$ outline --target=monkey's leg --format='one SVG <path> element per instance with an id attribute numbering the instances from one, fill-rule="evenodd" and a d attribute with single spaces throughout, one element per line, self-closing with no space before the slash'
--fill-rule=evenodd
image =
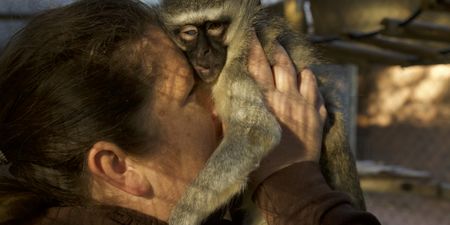
<path id="1" fill-rule="evenodd" d="M 329 115 L 332 125 L 325 128 L 327 130 L 324 137 L 324 143 L 320 163 L 322 170 L 322 172 L 330 186 L 334 189 L 348 193 L 356 206 L 365 211 L 365 203 L 363 194 L 361 189 L 354 159 L 348 142 L 348 138 L 345 134 L 344 124 L 344 115 L 340 112 L 335 112 L 330 114 Z"/>
<path id="2" fill-rule="evenodd" d="M 318 80 L 320 90 L 324 98 L 328 114 L 327 124 L 325 126 L 322 154 L 320 161 L 322 171 L 328 183 L 333 189 L 348 193 L 356 206 L 365 211 L 365 203 L 356 168 L 356 164 L 349 143 L 349 138 L 347 133 L 346 124 L 345 108 L 349 104 L 345 104 L 346 92 L 343 82 L 346 71 L 335 67 L 315 65 L 311 67 Z"/>
<path id="3" fill-rule="evenodd" d="M 249 174 L 258 167 L 261 160 L 280 140 L 281 130 L 275 117 L 266 109 L 262 95 L 257 86 L 244 69 L 237 67 L 243 64 L 239 62 L 230 64 L 231 66 L 225 67 L 214 89 L 214 95 L 217 109 L 226 127 L 224 139 L 209 159 L 204 168 L 187 190 L 173 211 L 169 221 L 169 225 L 197 225 L 211 213 L 244 188 Z"/>

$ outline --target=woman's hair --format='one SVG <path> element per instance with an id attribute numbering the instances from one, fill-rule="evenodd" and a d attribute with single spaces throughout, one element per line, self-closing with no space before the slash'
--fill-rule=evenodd
<path id="1" fill-rule="evenodd" d="M 0 59 L 0 148 L 10 163 L 9 171 L 12 176 L 0 179 L 0 224 L 10 224 L 21 219 L 26 219 L 36 215 L 49 207 L 82 204 L 87 200 L 87 181 L 84 171 L 86 153 L 96 142 L 101 140 L 113 142 L 131 154 L 143 154 L 150 136 L 148 127 L 141 125 L 145 112 L 145 106 L 150 98 L 151 77 L 148 73 L 149 69 L 142 65 L 143 51 L 138 44 L 149 31 L 149 26 L 156 23 L 155 13 L 142 2 L 130 0 L 82 0 L 64 7 L 51 10 L 36 17 L 10 41 Z"/>

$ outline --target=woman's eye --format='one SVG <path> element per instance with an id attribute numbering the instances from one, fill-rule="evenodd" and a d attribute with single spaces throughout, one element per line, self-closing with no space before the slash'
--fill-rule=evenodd
<path id="1" fill-rule="evenodd" d="M 180 33 L 179 34 L 181 39 L 185 41 L 193 41 L 197 39 L 198 34 L 198 30 L 196 26 L 191 25 L 187 25 L 180 29 Z"/>
<path id="2" fill-rule="evenodd" d="M 219 37 L 219 36 L 224 35 L 223 34 L 225 30 L 225 24 L 220 22 L 212 22 L 207 25 L 207 29 L 208 33 L 210 36 L 214 36 Z"/>

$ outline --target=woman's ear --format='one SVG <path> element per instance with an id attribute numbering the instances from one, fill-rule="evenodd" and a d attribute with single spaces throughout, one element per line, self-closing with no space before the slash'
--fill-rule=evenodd
<path id="1" fill-rule="evenodd" d="M 147 196 L 151 195 L 152 189 L 151 185 L 144 175 L 144 171 L 139 170 L 135 164 L 120 147 L 110 142 L 101 141 L 96 143 L 95 143 L 89 151 L 87 161 L 89 169 L 94 179 L 99 179 L 106 183 L 135 196 Z"/>

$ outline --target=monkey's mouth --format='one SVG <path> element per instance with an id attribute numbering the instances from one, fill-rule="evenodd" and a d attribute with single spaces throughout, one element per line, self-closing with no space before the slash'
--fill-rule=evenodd
<path id="1" fill-rule="evenodd" d="M 194 68 L 198 75 L 204 82 L 208 83 L 213 82 L 216 78 L 217 76 L 215 71 L 207 67 L 201 66 L 194 66 Z"/>
<path id="2" fill-rule="evenodd" d="M 210 73 L 210 69 L 206 67 L 202 66 L 195 66 L 195 70 L 200 74 L 204 74 L 208 75 Z"/>

